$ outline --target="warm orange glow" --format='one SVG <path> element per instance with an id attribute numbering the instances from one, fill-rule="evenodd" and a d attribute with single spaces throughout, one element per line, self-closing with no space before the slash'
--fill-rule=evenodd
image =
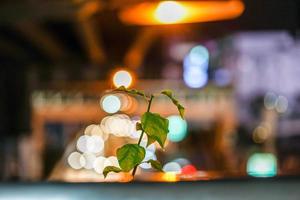
<path id="1" fill-rule="evenodd" d="M 229 19 L 237 18 L 243 13 L 244 9 L 244 4 L 239 0 L 218 1 L 216 0 L 214 1 L 164 1 L 159 3 L 153 2 L 148 2 L 142 3 L 132 6 L 126 8 L 121 11 L 119 16 L 122 21 L 127 24 L 146 25 L 173 24 L 188 23 L 202 22 L 222 20 Z"/>

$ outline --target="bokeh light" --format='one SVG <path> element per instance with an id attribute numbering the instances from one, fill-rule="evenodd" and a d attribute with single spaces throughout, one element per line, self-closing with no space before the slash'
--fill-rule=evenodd
<path id="1" fill-rule="evenodd" d="M 106 120 L 104 120 L 100 123 L 103 125 L 104 129 L 106 132 L 114 135 L 120 137 L 130 137 L 135 128 L 135 124 L 128 118 L 123 118 L 122 115 L 114 115 L 106 118 Z"/>
<path id="2" fill-rule="evenodd" d="M 94 162 L 96 158 L 96 156 L 92 153 L 83 153 L 80 158 L 80 162 L 82 166 L 83 165 L 84 168 L 87 169 L 92 169 L 93 167 Z"/>
<path id="3" fill-rule="evenodd" d="M 87 149 L 89 152 L 96 153 L 100 153 L 104 148 L 104 140 L 99 136 L 93 135 L 88 138 L 88 144 Z"/>
<path id="4" fill-rule="evenodd" d="M 81 135 L 77 141 L 77 145 L 76 143 L 77 150 L 81 151 L 82 152 L 88 152 L 88 144 L 89 136 L 83 135 L 82 137 Z"/>
<path id="5" fill-rule="evenodd" d="M 270 134 L 270 130 L 267 127 L 263 126 L 259 126 L 256 128 L 255 129 L 253 133 L 253 136 L 252 137 L 254 142 L 257 143 L 261 143 L 265 142 L 268 138 Z"/>
<path id="6" fill-rule="evenodd" d="M 103 172 L 104 167 L 104 163 L 106 158 L 102 156 L 97 157 L 94 161 L 93 166 L 94 171 L 99 174 L 102 174 Z"/>
<path id="7" fill-rule="evenodd" d="M 190 164 L 185 166 L 181 169 L 181 173 L 186 175 L 193 174 L 197 172 L 197 168 L 193 165 Z"/>
<path id="8" fill-rule="evenodd" d="M 77 142 L 76 146 L 79 151 L 86 153 L 88 152 L 93 153 L 101 153 L 104 148 L 104 141 L 102 138 L 102 137 L 94 135 L 92 136 L 84 135 L 78 138 Z"/>
<path id="9" fill-rule="evenodd" d="M 135 129 L 136 123 L 136 121 L 132 121 L 127 115 L 123 114 L 115 114 L 115 115 L 104 117 L 106 118 L 103 118 L 100 124 L 100 126 L 102 129 L 104 133 L 114 135 L 118 137 L 132 137 L 136 131 Z"/>
<path id="10" fill-rule="evenodd" d="M 81 169 L 85 164 L 86 163 L 82 163 L 81 164 L 80 159 L 82 155 L 82 154 L 78 152 L 75 152 L 71 153 L 68 157 L 68 164 L 74 169 Z"/>
<path id="11" fill-rule="evenodd" d="M 285 113 L 288 109 L 288 102 L 287 98 L 283 96 L 279 96 L 277 99 L 276 104 L 276 111 L 279 113 Z"/>
<path id="12" fill-rule="evenodd" d="M 147 146 L 147 141 L 146 136 L 144 140 L 143 138 L 140 145 L 146 149 L 148 151 L 155 153 L 156 149 L 155 143 L 150 144 L 152 145 Z"/>
<path id="13" fill-rule="evenodd" d="M 267 92 L 264 98 L 264 104 L 267 110 L 268 109 L 274 109 L 279 113 L 285 113 L 288 109 L 289 104 L 288 100 L 285 96 L 279 95 L 278 97 L 275 93 L 271 92 Z"/>
<path id="14" fill-rule="evenodd" d="M 131 85 L 133 80 L 132 76 L 129 71 L 124 70 L 120 70 L 116 72 L 113 76 L 113 83 L 115 87 L 125 86 L 126 88 L 130 86 Z"/>
<path id="15" fill-rule="evenodd" d="M 121 9 L 119 15 L 121 21 L 127 24 L 142 25 L 178 24 L 185 23 L 189 23 L 204 22 L 221 20 L 226 19 L 231 19 L 235 18 L 239 16 L 243 13 L 244 9 L 244 3 L 240 0 L 231 0 L 223 1 L 217 0 L 215 1 L 145 1 L 135 4 L 128 6 L 127 5 L 125 9 Z"/>
<path id="16" fill-rule="evenodd" d="M 219 69 L 215 71 L 214 76 L 214 80 L 216 84 L 217 85 L 222 87 L 226 86 L 230 84 L 232 80 L 232 76 L 229 70 L 227 69 L 221 68 L 223 69 Z"/>
<path id="17" fill-rule="evenodd" d="M 189 54 L 189 57 L 191 64 L 198 66 L 205 67 L 207 67 L 209 58 L 209 53 L 206 47 L 202 46 L 203 45 L 199 45 L 192 48 Z"/>
<path id="18" fill-rule="evenodd" d="M 258 177 L 271 177 L 276 176 L 277 172 L 277 161 L 276 157 L 272 154 L 268 153 L 256 153 L 252 155 L 251 156 L 248 160 L 247 165 L 247 171 L 248 175 Z"/>
<path id="19" fill-rule="evenodd" d="M 167 182 L 175 182 L 179 180 L 179 178 L 178 178 L 176 173 L 172 172 L 167 172 L 163 174 L 162 179 Z"/>
<path id="20" fill-rule="evenodd" d="M 101 102 L 101 106 L 104 111 L 108 113 L 115 113 L 119 111 L 121 107 L 121 101 L 118 96 L 114 95 L 107 95 L 103 97 L 100 102 Z"/>
<path id="21" fill-rule="evenodd" d="M 116 167 L 120 167 L 119 164 L 118 160 L 116 156 L 111 156 L 106 159 L 111 163 L 111 165 Z"/>
<path id="22" fill-rule="evenodd" d="M 174 115 L 167 118 L 169 121 L 169 128 L 168 139 L 173 142 L 179 142 L 183 140 L 186 136 L 187 132 L 187 122 L 179 116 L 178 115 Z"/>
<path id="23" fill-rule="evenodd" d="M 190 164 L 190 161 L 188 159 L 184 158 L 179 158 L 175 159 L 172 161 L 177 163 L 182 167 L 183 167 Z"/>
<path id="24" fill-rule="evenodd" d="M 102 140 L 106 141 L 108 139 L 109 135 L 110 134 L 105 133 L 102 129 L 101 126 L 94 124 L 90 124 L 92 125 L 87 126 L 84 132 L 85 135 L 92 136 L 97 136 L 102 138 Z"/>
<path id="25" fill-rule="evenodd" d="M 267 109 L 274 109 L 276 105 L 277 97 L 277 95 L 276 94 L 272 92 L 268 92 L 264 97 L 264 104 Z"/>
<path id="26" fill-rule="evenodd" d="M 178 163 L 174 162 L 170 162 L 166 163 L 163 167 L 163 171 L 166 172 L 181 173 L 181 167 Z"/>
<path id="27" fill-rule="evenodd" d="M 172 1 L 164 1 L 158 4 L 157 9 L 156 8 L 154 15 L 156 20 L 160 22 L 165 24 L 169 24 L 176 23 L 182 20 L 185 16 L 187 12 L 185 8 L 178 2 Z"/>
<path id="28" fill-rule="evenodd" d="M 183 78 L 185 83 L 188 87 L 195 88 L 200 88 L 206 85 L 208 81 L 208 74 L 207 69 L 208 71 L 209 57 L 209 53 L 206 47 L 205 47 L 201 45 L 198 45 L 193 48 L 190 51 L 186 56 L 183 63 L 184 69 L 183 74 Z"/>
<path id="29" fill-rule="evenodd" d="M 120 111 L 128 113 L 128 114 L 133 113 L 135 112 L 138 106 L 138 104 L 137 100 L 133 97 L 124 93 L 119 93 L 118 96 L 120 98 L 121 102 L 121 107 Z"/>
<path id="30" fill-rule="evenodd" d="M 206 85 L 206 84 L 208 80 L 208 74 L 205 72 L 199 69 L 195 68 L 191 68 L 190 70 L 186 71 L 184 71 L 183 77 L 186 85 L 191 88 L 200 88 Z"/>
<path id="31" fill-rule="evenodd" d="M 88 126 L 87 126 L 84 131 L 84 134 L 87 135 L 91 135 L 92 134 L 92 130 L 98 125 L 92 124 Z"/>
<path id="32" fill-rule="evenodd" d="M 146 151 L 145 157 L 143 161 L 144 162 L 150 160 L 150 159 L 155 160 L 157 159 L 155 153 L 151 151 L 147 150 Z M 140 168 L 145 169 L 151 169 L 151 164 L 149 163 L 143 163 L 139 165 Z"/>

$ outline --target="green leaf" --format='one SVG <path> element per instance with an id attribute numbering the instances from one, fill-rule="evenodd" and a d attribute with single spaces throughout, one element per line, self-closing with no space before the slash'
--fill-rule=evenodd
<path id="1" fill-rule="evenodd" d="M 147 161 L 146 162 L 151 164 L 152 168 L 153 168 L 161 172 L 163 172 L 161 163 L 160 162 L 156 160 L 151 159 Z"/>
<path id="2" fill-rule="evenodd" d="M 143 130 L 142 125 L 140 122 L 137 122 L 136 125 L 136 129 L 137 131 L 142 130 Z"/>
<path id="3" fill-rule="evenodd" d="M 124 86 L 120 86 L 119 88 L 115 89 L 115 91 L 128 93 L 128 94 L 141 96 L 146 99 L 147 99 L 147 97 L 144 92 L 144 91 L 137 90 L 133 89 L 128 89 Z"/>
<path id="4" fill-rule="evenodd" d="M 147 138 L 147 146 L 146 144 L 147 147 L 156 141 L 156 139 L 149 136 Z"/>
<path id="5" fill-rule="evenodd" d="M 155 141 L 157 141 L 163 149 L 165 141 L 167 137 L 168 131 L 169 133 L 168 126 L 169 122 L 168 119 L 162 117 L 158 114 L 149 112 L 145 112 L 147 113 L 144 113 L 141 120 L 143 129 L 144 130 L 148 137 L 148 145 L 152 144 Z"/>
<path id="6" fill-rule="evenodd" d="M 185 109 L 178 101 L 173 95 L 172 91 L 170 90 L 165 90 L 160 93 L 164 95 L 165 95 L 169 98 L 170 98 L 174 105 L 176 106 L 181 117 L 184 118 L 184 115 Z"/>
<path id="7" fill-rule="evenodd" d="M 145 149 L 137 144 L 127 144 L 121 147 L 122 148 L 117 149 L 117 156 L 120 167 L 124 170 L 122 171 L 128 172 L 134 168 L 135 166 L 140 164 L 143 160 L 145 156 Z"/>
<path id="8" fill-rule="evenodd" d="M 119 168 L 114 166 L 109 166 L 105 167 L 105 169 L 103 170 L 103 174 L 105 178 L 108 174 L 108 173 L 113 172 L 118 173 L 122 171 L 123 170 Z"/>
<path id="9" fill-rule="evenodd" d="M 178 103 L 177 108 L 182 119 L 184 118 L 185 109 L 180 103 L 179 105 Z"/>

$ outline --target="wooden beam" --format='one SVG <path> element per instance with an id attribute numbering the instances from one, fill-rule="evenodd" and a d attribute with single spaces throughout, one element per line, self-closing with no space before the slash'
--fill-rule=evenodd
<path id="1" fill-rule="evenodd" d="M 16 44 L 15 43 L 15 42 L 2 38 L 0 38 L 0 53 L 2 56 L 3 57 L 7 57 L 8 59 L 12 59 L 25 60 L 29 58 L 29 56 L 26 51 L 26 50 Z"/>
<path id="2" fill-rule="evenodd" d="M 150 27 L 145 27 L 140 30 L 135 41 L 129 49 L 126 54 L 124 58 L 124 62 L 126 66 L 131 68 L 133 69 L 137 69 L 141 65 L 148 50 L 151 46 L 157 37 L 160 33 L 160 32 L 158 28 Z"/>
<path id="3" fill-rule="evenodd" d="M 42 27 L 35 23 L 29 22 L 24 22 L 20 23 L 17 23 L 15 27 L 17 31 L 21 32 L 27 39 L 31 41 L 34 45 L 35 46 L 42 51 L 53 60 L 56 61 L 60 60 L 66 57 L 66 51 L 63 45 L 62 45 L 52 36 L 45 30 Z"/>
<path id="4" fill-rule="evenodd" d="M 102 8 L 102 4 L 101 4 L 97 1 L 92 1 L 87 3 L 81 7 L 77 14 L 78 29 L 77 29 L 80 36 L 81 40 L 90 59 L 94 64 L 100 64 L 104 62 L 106 57 L 104 50 L 102 47 L 102 43 L 99 37 L 99 29 L 96 29 L 97 27 L 94 20 L 93 15 L 99 12 Z"/>

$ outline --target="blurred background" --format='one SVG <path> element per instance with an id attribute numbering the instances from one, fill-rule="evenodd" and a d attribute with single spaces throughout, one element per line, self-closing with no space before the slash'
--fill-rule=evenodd
<path id="1" fill-rule="evenodd" d="M 294 176 L 300 174 L 300 42 L 299 38 L 300 18 L 299 14 L 300 4 L 298 0 L 240 0 L 157 1 L 121 0 L 1 0 L 0 8 L 0 181 L 38 181 L 42 180 L 77 181 L 102 181 L 103 177 L 87 167 L 73 165 L 68 157 L 76 147 L 76 141 L 89 124 L 99 124 L 104 117 L 117 113 L 124 113 L 136 120 L 146 109 L 145 102 L 141 99 L 124 95 L 109 95 L 108 91 L 122 85 L 152 93 L 171 88 L 187 110 L 185 120 L 180 119 L 174 106 L 165 98 L 157 98 L 153 105 L 153 112 L 159 112 L 170 120 L 170 132 L 165 150 L 156 149 L 156 156 L 164 165 L 165 171 L 175 172 L 185 179 L 204 180 L 208 179 L 253 176 L 263 177 L 276 176 Z M 140 180 L 177 180 L 177 176 L 158 176 L 146 167 L 139 168 Z M 109 157 L 125 140 L 109 137 L 104 154 Z"/>

